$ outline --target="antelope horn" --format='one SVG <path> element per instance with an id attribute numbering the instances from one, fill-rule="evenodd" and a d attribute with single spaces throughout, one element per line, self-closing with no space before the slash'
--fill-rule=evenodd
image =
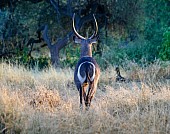
<path id="1" fill-rule="evenodd" d="M 98 26 L 94 13 L 93 15 L 95 22 L 95 28 L 96 28 L 94 33 L 93 34 L 89 39 L 92 39 L 93 38 L 97 35 L 98 31 Z"/>
<path id="2" fill-rule="evenodd" d="M 73 15 L 72 21 L 72 25 L 73 31 L 78 38 L 82 39 L 86 39 L 86 38 L 80 35 L 76 30 L 74 21 L 75 19 L 75 12 Z"/>

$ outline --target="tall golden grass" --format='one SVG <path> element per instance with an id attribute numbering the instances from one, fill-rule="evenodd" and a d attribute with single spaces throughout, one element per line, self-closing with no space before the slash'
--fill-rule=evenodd
<path id="1" fill-rule="evenodd" d="M 9 64 L 1 63 L 0 66 L 0 133 L 15 133 L 32 134 L 36 133 L 45 134 L 63 133 L 92 134 L 98 133 L 107 134 L 123 133 L 128 134 L 144 134 L 148 133 L 165 134 L 170 132 L 170 78 L 169 80 L 170 72 L 170 64 L 162 65 L 158 62 L 155 63 L 146 67 L 140 67 L 136 64 L 130 62 L 121 69 L 122 75 L 128 79 L 128 81 L 124 83 L 115 83 L 115 72 L 113 67 L 110 67 L 102 72 L 97 92 L 90 108 L 88 111 L 79 109 L 79 95 L 73 82 L 73 70 L 69 69 L 55 69 L 51 68 L 42 71 L 34 70 L 28 70 L 20 66 L 16 66 Z"/>

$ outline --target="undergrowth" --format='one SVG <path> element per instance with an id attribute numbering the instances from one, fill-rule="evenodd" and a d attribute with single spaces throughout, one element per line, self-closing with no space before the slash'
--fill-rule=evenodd
<path id="1" fill-rule="evenodd" d="M 142 67 L 137 64 L 128 61 L 128 63 L 120 67 L 121 74 L 128 80 L 124 83 L 115 83 L 115 69 L 109 66 L 106 70 L 102 71 L 97 92 L 90 108 L 88 111 L 81 111 L 79 108 L 79 95 L 73 82 L 73 70 L 68 68 L 66 69 L 58 69 L 50 68 L 42 71 L 25 69 L 23 66 L 15 66 L 11 64 L 1 63 L 0 68 L 0 133 L 39 133 L 43 134 L 50 133 L 48 134 L 61 133 L 73 133 L 77 134 L 84 133 L 124 133 L 128 134 L 137 133 L 168 133 L 170 129 L 170 63 L 163 64 L 159 62 Z"/>

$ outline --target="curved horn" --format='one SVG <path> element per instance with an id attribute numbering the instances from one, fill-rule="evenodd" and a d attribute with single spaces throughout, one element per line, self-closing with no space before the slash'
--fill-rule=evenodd
<path id="1" fill-rule="evenodd" d="M 93 38 L 97 35 L 98 31 L 98 26 L 94 13 L 93 15 L 95 22 L 95 28 L 96 28 L 94 33 L 93 34 L 89 39 L 92 39 Z"/>
<path id="2" fill-rule="evenodd" d="M 78 38 L 82 39 L 86 39 L 86 38 L 82 36 L 76 31 L 75 26 L 74 20 L 75 18 L 75 12 L 73 15 L 72 21 L 72 25 L 73 31 Z"/>

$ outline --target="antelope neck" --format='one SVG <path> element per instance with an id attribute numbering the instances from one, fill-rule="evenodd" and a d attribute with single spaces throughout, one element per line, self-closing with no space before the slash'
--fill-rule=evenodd
<path id="1" fill-rule="evenodd" d="M 85 56 L 92 57 L 92 54 L 91 45 L 82 45 L 81 48 L 81 57 L 87 57 Z"/>

